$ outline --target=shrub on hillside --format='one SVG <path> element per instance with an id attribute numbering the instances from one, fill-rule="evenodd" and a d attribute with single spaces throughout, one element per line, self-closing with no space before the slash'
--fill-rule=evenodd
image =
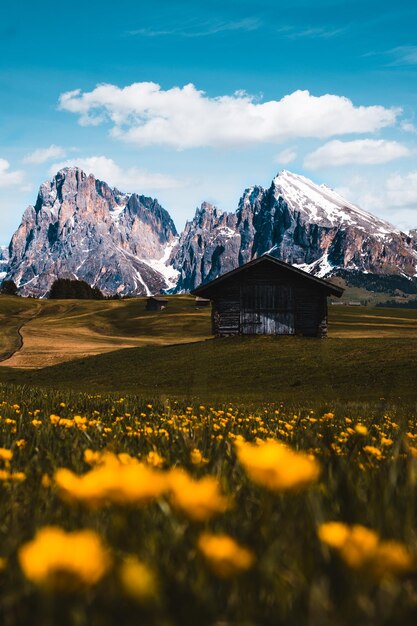
<path id="1" fill-rule="evenodd" d="M 13 280 L 6 280 L 1 283 L 0 289 L 0 293 L 6 295 L 17 295 L 17 287 Z"/>

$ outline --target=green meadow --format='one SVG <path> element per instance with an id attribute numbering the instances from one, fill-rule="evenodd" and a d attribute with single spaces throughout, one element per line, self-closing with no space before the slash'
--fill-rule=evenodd
<path id="1" fill-rule="evenodd" d="M 15 298 L 0 298 L 1 335 L 0 344 L 3 357 L 0 368 L 0 383 L 83 391 L 128 393 L 145 397 L 199 397 L 211 400 L 244 399 L 248 401 L 304 399 L 309 402 L 327 400 L 414 402 L 417 382 L 417 310 L 372 307 L 329 306 L 329 337 L 323 340 L 294 337 L 245 337 L 213 339 L 210 334 L 210 310 L 196 307 L 193 297 L 185 296 L 170 297 L 167 309 L 160 312 L 146 312 L 144 299 L 103 302 L 79 301 L 38 301 Z"/>
<path id="2" fill-rule="evenodd" d="M 175 295 L 164 312 L 146 312 L 144 299 L 105 302 L 47 301 L 0 297 L 0 591 L 0 623 L 10 626 L 115 626 L 320 626 L 414 626 L 417 614 L 417 410 L 417 310 L 338 306 L 329 307 L 329 338 L 321 340 L 292 337 L 211 338 L 210 311 L 196 308 L 193 298 Z"/>

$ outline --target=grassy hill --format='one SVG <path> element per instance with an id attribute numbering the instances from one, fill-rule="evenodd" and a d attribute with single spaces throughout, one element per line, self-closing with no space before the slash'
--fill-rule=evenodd
<path id="1" fill-rule="evenodd" d="M 145 310 L 146 298 L 139 298 L 116 301 L 56 300 L 37 300 L 2 296 L 0 300 L 0 360 L 3 365 L 22 368 L 38 368 L 94 354 L 98 354 L 123 348 L 196 341 L 210 337 L 210 314 L 208 310 L 195 308 L 195 299 L 188 296 L 178 296 L 170 298 L 169 306 L 163 312 L 157 313 Z M 5 360 L 14 350 L 18 350 L 12 357 Z M 21 334 L 23 338 L 23 348 L 19 349 L 21 344 Z"/>
<path id="2" fill-rule="evenodd" d="M 210 339 L 210 310 L 196 309 L 194 299 L 188 296 L 170 297 L 168 308 L 161 312 L 146 312 L 144 299 L 105 302 L 83 301 L 39 301 L 11 298 L 0 298 L 1 337 L 0 342 L 3 358 L 16 348 L 14 357 L 1 361 L 0 382 L 92 392 L 112 391 L 158 397 L 166 395 L 181 397 L 197 396 L 208 399 L 286 399 L 296 397 L 308 401 L 332 397 L 340 399 L 409 401 L 414 399 L 417 382 L 417 310 L 362 307 L 329 307 L 329 339 L 319 340 L 289 337 L 246 337 L 223 339 Z M 24 348 L 19 349 L 22 335 Z"/>

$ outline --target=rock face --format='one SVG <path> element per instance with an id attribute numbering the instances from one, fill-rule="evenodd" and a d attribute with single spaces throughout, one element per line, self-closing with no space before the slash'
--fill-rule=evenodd
<path id="1" fill-rule="evenodd" d="M 180 272 L 176 290 L 188 290 L 267 252 L 272 255 L 320 277 L 333 275 L 341 271 L 380 274 L 397 274 L 413 278 L 417 272 L 417 239 L 414 233 L 406 234 L 396 229 L 390 224 L 350 203 L 325 185 L 317 185 L 304 177 L 283 170 L 272 182 L 271 187 L 267 190 L 257 186 L 246 189 L 234 214 L 221 213 L 211 205 L 203 204 L 192 221 L 187 224 L 172 258 L 173 266 Z"/>
<path id="2" fill-rule="evenodd" d="M 417 266 L 417 230 L 406 234 L 347 201 L 325 185 L 316 185 L 307 178 L 285 171 L 275 177 L 269 189 L 256 186 L 246 189 L 235 213 L 226 213 L 206 202 L 202 204 L 179 238 L 172 219 L 156 200 L 135 194 L 127 195 L 86 174 L 78 168 L 64 168 L 52 180 L 42 185 L 35 205 L 28 207 L 9 247 L 9 260 L 5 251 L 0 252 L 0 272 L 7 270 L 7 278 L 15 281 L 22 295 L 45 296 L 56 278 L 78 278 L 96 286 L 106 294 L 145 295 L 167 291 L 185 292 L 267 252 L 320 277 L 335 275 L 354 276 L 357 284 L 358 276 L 387 275 L 401 277 L 403 282 L 416 284 Z"/>
<path id="3" fill-rule="evenodd" d="M 175 272 L 165 264 L 171 249 L 176 243 L 177 233 L 173 222 L 168 213 L 153 199 L 135 194 L 127 195 L 86 174 L 77 167 L 60 170 L 52 181 L 44 183 L 40 188 L 35 206 L 29 206 L 24 213 L 21 224 L 12 239 L 9 248 L 10 255 L 7 278 L 15 280 L 22 295 L 45 296 L 56 278 L 79 279 L 99 288 L 105 294 L 130 294 L 145 295 L 172 287 Z"/>
<path id="4" fill-rule="evenodd" d="M 6 275 L 7 274 L 8 262 L 8 248 L 4 246 L 0 246 L 0 281 L 2 281 Z"/>

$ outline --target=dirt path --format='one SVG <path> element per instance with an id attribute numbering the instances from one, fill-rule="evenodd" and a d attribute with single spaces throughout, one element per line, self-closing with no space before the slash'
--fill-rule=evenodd
<path id="1" fill-rule="evenodd" d="M 0 355 L 0 364 L 3 365 L 9 360 L 18 352 L 23 348 L 24 339 L 21 331 L 24 326 L 31 321 L 36 318 L 42 308 L 39 304 L 36 310 L 30 317 L 23 319 L 16 329 L 16 332 L 18 336 L 18 343 L 16 347 L 12 350 L 6 353 L 7 354 Z"/>

